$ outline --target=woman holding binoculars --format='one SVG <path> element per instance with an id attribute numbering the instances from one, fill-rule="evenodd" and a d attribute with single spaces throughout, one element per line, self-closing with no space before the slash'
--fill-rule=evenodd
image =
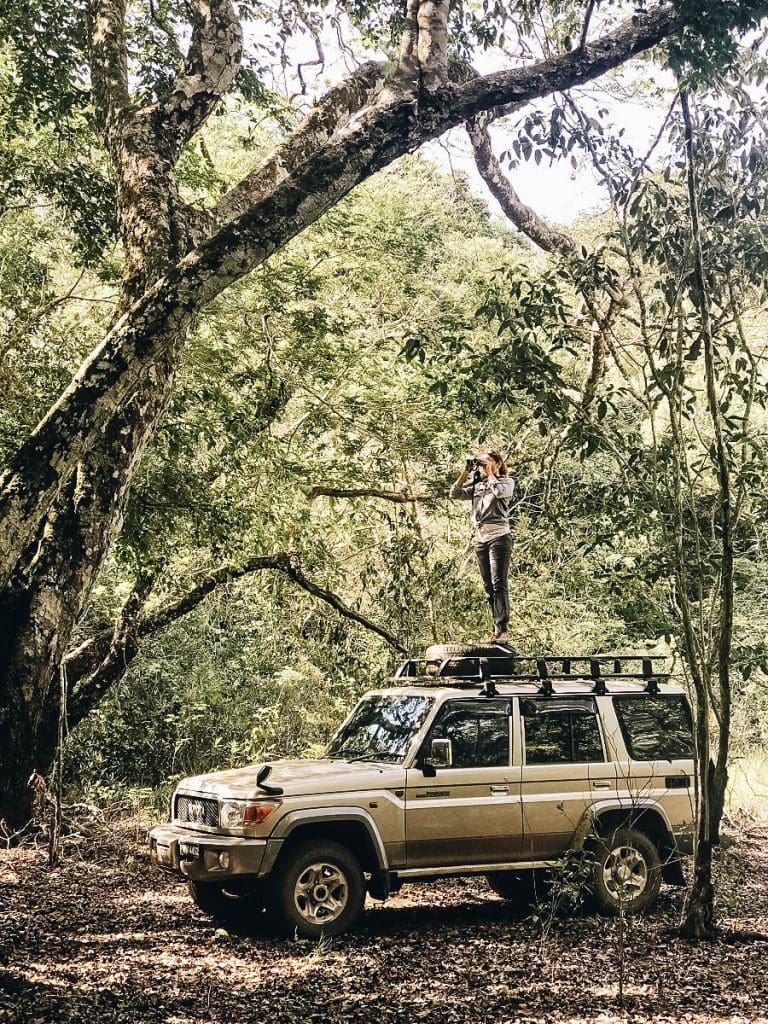
<path id="1" fill-rule="evenodd" d="M 509 519 L 514 480 L 510 477 L 503 456 L 497 450 L 488 450 L 476 459 L 468 459 L 462 472 L 449 491 L 449 498 L 472 501 L 470 519 L 473 529 L 473 542 L 481 576 L 493 617 L 493 632 L 489 639 L 491 643 L 506 643 L 509 615 L 508 578 L 511 550 L 511 533 Z"/>

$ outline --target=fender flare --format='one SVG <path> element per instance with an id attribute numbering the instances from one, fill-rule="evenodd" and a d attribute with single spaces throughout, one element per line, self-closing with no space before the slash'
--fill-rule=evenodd
<path id="1" fill-rule="evenodd" d="M 619 812 L 636 818 L 646 811 L 652 811 L 659 816 L 663 824 L 668 840 L 674 845 L 674 834 L 667 815 L 662 806 L 656 801 L 650 798 L 642 798 L 625 802 L 615 799 L 608 799 L 594 803 L 587 808 L 581 818 L 574 835 L 573 848 L 579 850 L 583 848 L 588 837 L 593 831 L 595 822 L 606 812 Z"/>
<path id="2" fill-rule="evenodd" d="M 365 828 L 373 848 L 379 870 L 386 872 L 388 868 L 388 861 L 385 847 L 377 827 L 371 815 L 365 809 L 352 807 L 322 807 L 318 808 L 302 809 L 288 812 L 277 824 L 269 839 L 278 841 L 281 848 L 286 839 L 299 828 L 306 825 L 329 824 L 338 821 L 350 821 L 360 824 Z"/>

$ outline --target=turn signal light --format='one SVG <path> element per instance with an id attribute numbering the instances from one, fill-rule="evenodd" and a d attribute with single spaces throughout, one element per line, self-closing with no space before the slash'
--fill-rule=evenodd
<path id="1" fill-rule="evenodd" d="M 274 811 L 277 806 L 275 803 L 255 803 L 246 805 L 243 820 L 244 825 L 259 825 Z"/>

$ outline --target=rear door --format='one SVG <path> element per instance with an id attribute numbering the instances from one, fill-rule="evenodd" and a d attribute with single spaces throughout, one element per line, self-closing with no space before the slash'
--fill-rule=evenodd
<path id="1" fill-rule="evenodd" d="M 465 698 L 448 700 L 441 708 L 425 741 L 422 756 L 426 757 L 433 738 L 451 740 L 452 765 L 438 768 L 435 777 L 425 776 L 422 768 L 409 768 L 406 798 L 406 847 L 408 867 L 472 865 L 502 863 L 519 858 L 521 844 L 520 769 L 511 767 L 511 707 L 509 699 Z"/>
<path id="2" fill-rule="evenodd" d="M 523 858 L 528 859 L 549 859 L 559 856 L 570 846 L 577 828 L 587 808 L 615 786 L 614 767 L 607 759 L 595 697 L 578 697 L 571 698 L 520 697 L 520 716 L 522 740 L 522 760 L 521 797 L 523 828 Z"/>
<path id="3" fill-rule="evenodd" d="M 644 806 L 649 803 L 659 803 L 663 807 L 673 831 L 684 849 L 689 845 L 692 836 L 695 811 L 693 743 L 690 710 L 683 694 L 652 694 L 646 693 L 613 695 L 613 709 L 626 754 L 622 753 L 617 765 L 619 789 L 626 801 Z"/>

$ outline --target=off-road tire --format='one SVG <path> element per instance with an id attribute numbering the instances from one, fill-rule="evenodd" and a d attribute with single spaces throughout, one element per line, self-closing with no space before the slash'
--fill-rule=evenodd
<path id="1" fill-rule="evenodd" d="M 262 912 L 265 905 L 263 886 L 260 882 L 243 879 L 237 879 L 228 886 L 224 883 L 208 883 L 189 880 L 186 885 L 195 905 L 205 913 L 219 920 L 245 922 Z"/>
<path id="2" fill-rule="evenodd" d="M 512 654 L 516 653 L 514 648 L 507 644 L 498 645 L 492 644 L 447 644 L 434 644 L 427 647 L 425 654 L 426 660 L 439 662 L 447 658 L 460 657 L 490 657 L 508 653 Z"/>
<path id="3" fill-rule="evenodd" d="M 525 870 L 517 871 L 505 870 L 489 873 L 486 877 L 488 885 L 497 895 L 521 909 L 525 909 L 533 903 L 537 896 L 543 895 L 545 887 L 544 880 L 540 873 L 533 870 Z"/>
<path id="4" fill-rule="evenodd" d="M 466 673 L 468 665 L 459 661 L 458 658 L 494 658 L 492 664 L 496 673 L 514 672 L 516 668 L 514 660 L 518 652 L 508 644 L 501 645 L 485 644 L 437 644 L 427 647 L 425 654 L 427 675 L 436 675 L 441 664 L 447 661 L 443 674 L 448 676 Z"/>
<path id="5" fill-rule="evenodd" d="M 341 934 L 355 925 L 362 911 L 365 897 L 365 885 L 362 869 L 356 856 L 342 844 L 326 840 L 309 840 L 285 851 L 281 856 L 273 873 L 271 895 L 267 908 L 276 926 L 288 934 L 310 939 Z"/>
<path id="6" fill-rule="evenodd" d="M 662 870 L 658 851 L 652 840 L 643 831 L 625 826 L 595 840 L 589 845 L 596 861 L 592 870 L 592 887 L 594 903 L 600 912 L 611 915 L 640 913 L 650 908 L 658 897 L 661 882 Z"/>

